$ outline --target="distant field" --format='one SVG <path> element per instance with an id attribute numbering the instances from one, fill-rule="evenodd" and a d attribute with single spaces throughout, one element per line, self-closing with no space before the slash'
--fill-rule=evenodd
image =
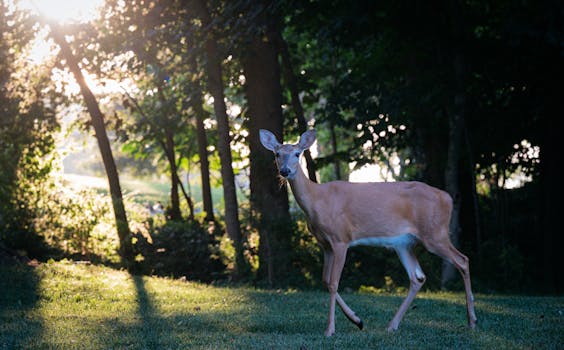
<path id="1" fill-rule="evenodd" d="M 475 331 L 466 328 L 464 297 L 459 293 L 422 293 L 415 301 L 397 332 L 390 334 L 385 331 L 386 324 L 401 302 L 403 295 L 375 295 L 348 293 L 342 295 L 364 320 L 365 328 L 362 332 L 337 312 L 337 335 L 327 339 L 323 336 L 329 295 L 324 291 L 260 290 L 247 287 L 220 287 L 163 278 L 133 276 L 125 272 L 102 267 L 64 262 L 53 262 L 33 268 L 23 265 L 0 265 L 0 349 L 461 349 L 562 349 L 564 342 L 564 297 L 547 297 L 476 295 L 476 309 L 479 322 Z"/>
<path id="2" fill-rule="evenodd" d="M 166 203 L 169 199 L 170 184 L 166 182 L 150 180 L 144 180 L 122 177 L 120 182 L 124 196 L 132 199 L 140 203 L 149 202 L 153 203 L 159 201 Z M 108 187 L 107 178 L 101 177 L 72 174 L 65 174 L 64 179 L 75 188 L 88 188 L 103 192 L 108 192 Z M 199 180 L 195 177 L 190 182 L 190 190 L 193 202 L 197 203 L 202 201 L 201 188 Z M 214 202 L 214 206 L 220 203 L 222 196 L 221 189 L 212 189 L 212 198 Z"/>

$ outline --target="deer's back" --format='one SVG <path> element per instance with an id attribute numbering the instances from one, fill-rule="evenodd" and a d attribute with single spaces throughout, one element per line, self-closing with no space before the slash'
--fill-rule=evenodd
<path id="1" fill-rule="evenodd" d="M 408 233 L 417 236 L 428 231 L 435 231 L 449 223 L 452 204 L 450 196 L 445 192 L 420 182 L 353 183 L 336 181 L 323 184 L 319 188 L 321 196 L 316 203 L 314 211 L 314 219 L 321 225 L 321 229 L 326 231 L 331 230 L 345 231 L 345 238 L 351 241 L 375 235 L 390 237 Z"/>

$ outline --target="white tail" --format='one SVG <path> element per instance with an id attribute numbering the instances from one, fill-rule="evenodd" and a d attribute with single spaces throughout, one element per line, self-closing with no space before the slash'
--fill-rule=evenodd
<path id="1" fill-rule="evenodd" d="M 315 142 L 315 130 L 309 130 L 302 135 L 298 144 L 280 144 L 272 133 L 266 130 L 260 130 L 260 139 L 263 146 L 274 152 L 280 174 L 288 180 L 295 198 L 306 215 L 309 229 L 316 238 L 324 252 L 323 280 L 330 293 L 330 304 L 328 320 L 325 335 L 330 337 L 335 331 L 335 304 L 337 303 L 348 319 L 362 329 L 363 325 L 362 321 L 346 304 L 338 293 L 338 286 L 348 247 L 356 245 L 369 245 L 384 246 L 395 250 L 407 272 L 410 280 L 408 295 L 387 327 L 388 331 L 396 330 L 413 299 L 424 283 L 426 278 L 412 249 L 415 244 L 420 243 L 429 251 L 451 262 L 460 272 L 463 277 L 466 295 L 468 325 L 473 328 L 476 322 L 469 270 L 469 259 L 461 253 L 451 244 L 448 231 L 452 208 L 452 200 L 448 193 L 419 182 L 361 183 L 338 181 L 321 184 L 314 183 L 305 176 L 299 164 L 299 159 L 302 152 L 310 147 Z"/>

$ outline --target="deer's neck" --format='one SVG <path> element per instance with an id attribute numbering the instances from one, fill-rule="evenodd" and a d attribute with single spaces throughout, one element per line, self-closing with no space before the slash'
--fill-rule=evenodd
<path id="1" fill-rule="evenodd" d="M 314 183 L 308 178 L 306 176 L 300 166 L 293 179 L 288 180 L 293 194 L 297 202 L 304 212 L 309 216 L 312 209 L 311 209 L 315 199 L 315 188 L 318 184 Z"/>

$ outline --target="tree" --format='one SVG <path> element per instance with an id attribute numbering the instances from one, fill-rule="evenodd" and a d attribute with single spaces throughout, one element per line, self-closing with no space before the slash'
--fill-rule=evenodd
<path id="1" fill-rule="evenodd" d="M 239 219 L 234 175 L 232 165 L 232 160 L 230 144 L 231 139 L 229 131 L 229 122 L 226 110 L 225 97 L 223 90 L 223 83 L 220 52 L 216 41 L 211 32 L 207 32 L 205 37 L 206 67 L 208 88 L 214 99 L 214 109 L 218 127 L 218 149 L 221 162 L 221 172 L 223 187 L 225 206 L 225 219 L 227 232 L 235 247 L 236 261 L 235 275 L 240 278 L 245 264 L 243 255 L 242 238 Z M 202 28 L 206 30 L 212 28 L 212 20 L 207 5 L 204 0 L 196 0 L 194 3 L 198 15 L 202 22 Z"/>
<path id="2" fill-rule="evenodd" d="M 294 70 L 290 53 L 287 42 L 283 37 L 279 26 L 272 29 L 273 32 L 270 39 L 275 43 L 279 54 L 281 58 L 281 63 L 285 85 L 286 85 L 290 92 L 292 108 L 293 108 L 298 126 L 298 131 L 300 135 L 307 131 L 308 128 L 304 113 L 304 110 L 299 95 L 300 91 Z M 304 152 L 304 157 L 306 161 L 308 176 L 313 182 L 317 182 L 316 167 L 309 149 Z"/>
<path id="3" fill-rule="evenodd" d="M 259 256 L 259 276 L 265 277 L 271 286 L 273 281 L 282 279 L 288 272 L 288 262 L 290 258 L 290 232 L 287 228 L 290 221 L 287 188 L 279 182 L 277 176 L 278 172 L 270 152 L 261 145 L 259 138 L 259 129 L 271 130 L 281 141 L 283 137 L 283 127 L 281 73 L 278 58 L 278 52 L 275 40 L 274 25 L 278 20 L 268 1 L 242 1 L 238 9 L 247 20 L 249 34 L 241 48 L 241 58 L 245 79 L 244 87 L 248 105 L 247 120 L 249 135 L 247 139 L 250 151 L 250 173 L 251 207 L 257 218 L 260 237 Z"/>
<path id="4" fill-rule="evenodd" d="M 204 121 L 206 114 L 202 106 L 203 104 L 203 97 L 202 88 L 200 82 L 201 78 L 197 75 L 198 65 L 194 54 L 188 54 L 188 60 L 189 66 L 193 75 L 197 76 L 195 80 L 191 89 L 192 93 L 190 98 L 192 108 L 196 116 L 196 127 L 198 146 L 198 151 L 200 162 L 200 169 L 202 188 L 202 194 L 204 210 L 206 214 L 205 219 L 208 221 L 215 221 L 211 193 L 209 166 L 208 153 L 208 143 L 205 130 Z"/>
<path id="5" fill-rule="evenodd" d="M 133 264 L 133 251 L 130 236 L 130 232 L 125 209 L 123 199 L 119 177 L 106 131 L 104 121 L 104 117 L 96 99 L 86 82 L 75 55 L 68 44 L 60 27 L 50 22 L 51 34 L 56 43 L 60 46 L 62 55 L 64 58 L 69 69 L 74 76 L 79 86 L 89 113 L 106 172 L 108 180 L 116 224 L 117 231 L 120 243 L 119 253 L 123 263 L 130 269 Z"/>
<path id="6" fill-rule="evenodd" d="M 119 61 L 121 57 L 130 55 L 126 65 L 127 71 L 116 78 L 123 79 L 134 72 L 137 78 L 137 88 L 141 88 L 138 94 L 128 93 L 124 103 L 132 116 L 123 115 L 124 118 L 133 117 L 133 119 L 123 123 L 127 130 L 123 138 L 128 144 L 127 149 L 139 156 L 145 156 L 150 145 L 154 143 L 164 154 L 170 174 L 170 205 L 166 213 L 173 220 L 181 220 L 179 188 L 182 192 L 190 210 L 189 219 L 194 217 L 194 206 L 179 177 L 179 165 L 182 159 L 194 155 L 181 152 L 182 145 L 186 146 L 184 150 L 191 152 L 191 140 L 194 134 L 191 122 L 194 118 L 190 114 L 188 102 L 192 78 L 186 69 L 187 63 L 183 56 L 183 46 L 177 40 L 178 36 L 182 36 L 186 33 L 184 21 L 178 19 L 178 7 L 175 1 L 164 1 L 149 9 L 137 4 L 122 4 L 118 2 L 108 2 L 106 9 L 108 14 L 104 29 L 110 33 L 102 36 L 98 40 L 102 49 L 95 53 L 103 60 L 112 62 Z"/>
<path id="7" fill-rule="evenodd" d="M 35 19 L 29 13 L 15 10 L 5 1 L 0 1 L 0 82 L 0 159 L 0 242 L 0 246 L 24 251 L 30 256 L 38 257 L 42 254 L 40 236 L 34 225 L 34 220 L 40 215 L 38 202 L 41 202 L 41 190 L 49 184 L 49 177 L 54 164 L 55 133 L 60 129 L 54 106 L 64 102 L 64 98 L 51 88 L 50 71 L 42 66 L 31 64 L 26 59 L 26 46 L 30 44 L 37 31 L 33 26 Z"/>

